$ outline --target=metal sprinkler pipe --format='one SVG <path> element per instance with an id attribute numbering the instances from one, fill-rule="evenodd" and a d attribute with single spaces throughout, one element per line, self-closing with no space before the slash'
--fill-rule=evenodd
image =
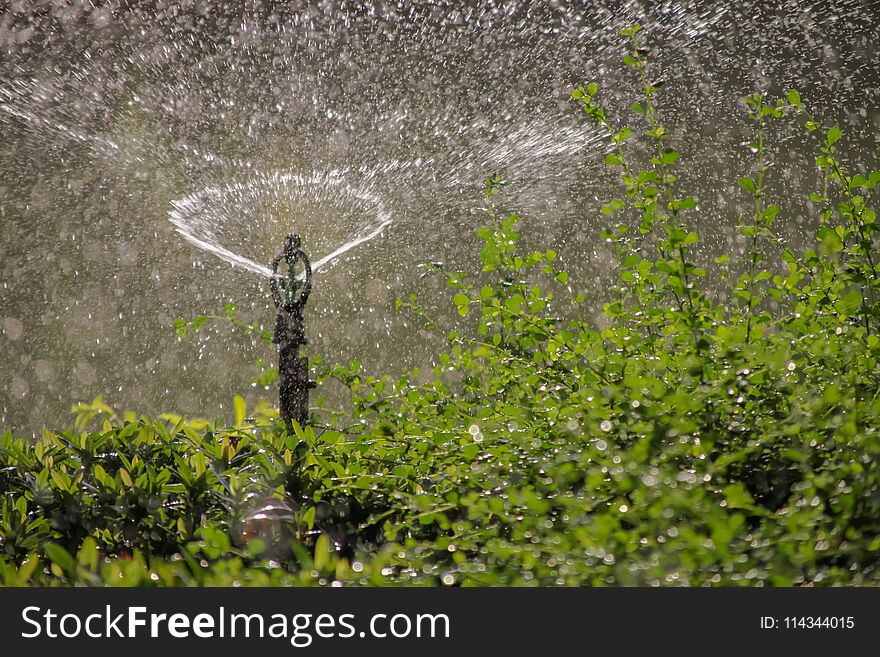
<path id="1" fill-rule="evenodd" d="M 281 418 L 289 428 L 293 419 L 301 426 L 306 426 L 309 418 L 309 389 L 315 387 L 315 383 L 309 380 L 309 363 L 307 357 L 299 355 L 299 347 L 308 343 L 305 333 L 303 318 L 303 309 L 311 292 L 312 278 L 311 263 L 306 253 L 302 250 L 300 236 L 289 233 L 285 238 L 282 249 L 271 262 L 272 277 L 270 281 L 270 287 L 277 314 L 273 342 L 279 346 L 279 407 Z M 279 275 L 278 268 L 283 259 L 287 265 L 287 275 Z M 303 276 L 299 279 L 295 273 L 299 262 L 303 265 Z"/>

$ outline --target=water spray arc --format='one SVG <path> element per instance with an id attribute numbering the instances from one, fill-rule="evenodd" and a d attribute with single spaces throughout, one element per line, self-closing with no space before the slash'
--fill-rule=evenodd
<path id="1" fill-rule="evenodd" d="M 299 355 L 299 348 L 308 343 L 305 333 L 303 310 L 311 291 L 312 281 L 312 269 L 310 259 L 302 248 L 299 235 L 287 234 L 281 250 L 270 263 L 272 274 L 269 285 L 277 312 L 273 342 L 279 346 L 279 407 L 281 418 L 288 427 L 294 419 L 301 426 L 306 426 L 309 416 L 309 390 L 317 385 L 309 379 L 309 357 Z M 279 274 L 279 266 L 283 260 L 287 266 L 286 274 Z M 302 278 L 297 277 L 297 267 L 301 262 L 303 270 Z"/>

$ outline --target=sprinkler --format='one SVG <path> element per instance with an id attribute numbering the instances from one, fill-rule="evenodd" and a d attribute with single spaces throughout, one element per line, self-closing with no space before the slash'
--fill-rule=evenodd
<path id="1" fill-rule="evenodd" d="M 307 344 L 303 319 L 303 309 L 311 292 L 312 278 L 311 263 L 306 253 L 302 250 L 300 236 L 289 233 L 285 238 L 282 249 L 271 262 L 272 277 L 269 282 L 277 314 L 273 342 L 279 346 L 279 407 L 281 418 L 288 427 L 294 419 L 301 427 L 307 425 L 309 414 L 309 389 L 315 387 L 315 383 L 309 380 L 309 365 L 308 358 L 299 354 L 300 346 Z M 287 264 L 287 274 L 279 274 L 279 266 L 282 260 Z M 297 265 L 302 263 L 303 273 L 301 278 L 297 277 Z"/>

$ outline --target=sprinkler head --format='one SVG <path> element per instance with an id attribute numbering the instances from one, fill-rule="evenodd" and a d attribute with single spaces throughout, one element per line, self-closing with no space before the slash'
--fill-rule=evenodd
<path id="1" fill-rule="evenodd" d="M 310 259 L 301 247 L 301 239 L 299 235 L 290 233 L 286 236 L 281 250 L 271 262 L 272 275 L 270 286 L 275 305 L 279 308 L 284 307 L 289 311 L 296 307 L 302 308 L 307 301 L 311 288 L 311 266 Z M 287 266 L 287 274 L 283 276 L 279 274 L 278 268 L 283 259 Z M 302 263 L 303 271 L 302 276 L 297 276 L 297 263 Z"/>

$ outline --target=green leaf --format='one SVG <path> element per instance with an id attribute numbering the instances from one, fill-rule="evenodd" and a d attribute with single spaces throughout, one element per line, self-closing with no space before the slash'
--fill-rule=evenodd
<path id="1" fill-rule="evenodd" d="M 233 400 L 234 413 L 235 417 L 234 424 L 235 427 L 240 427 L 242 426 L 247 415 L 247 409 L 245 399 L 239 395 L 236 395 Z"/>
<path id="2" fill-rule="evenodd" d="M 624 202 L 620 199 L 615 198 L 601 208 L 601 213 L 606 215 L 614 213 L 624 208 L 625 206 Z"/>
<path id="3" fill-rule="evenodd" d="M 833 127 L 828 130 L 827 137 L 827 143 L 829 146 L 832 145 L 841 139 L 842 133 L 840 129 L 836 127 Z"/>
<path id="4" fill-rule="evenodd" d="M 314 528 L 316 513 L 316 507 L 311 506 L 302 514 L 302 521 L 310 530 Z"/>
<path id="5" fill-rule="evenodd" d="M 751 496 L 746 490 L 742 483 L 736 483 L 724 487 L 723 492 L 729 508 L 742 508 L 749 509 L 754 505 L 754 501 Z"/>
<path id="6" fill-rule="evenodd" d="M 525 301 L 522 295 L 517 294 L 509 297 L 505 300 L 505 305 L 511 312 L 517 313 L 521 311 L 524 301 Z"/>
<path id="7" fill-rule="evenodd" d="M 87 536 L 83 541 L 81 546 L 78 552 L 76 561 L 82 566 L 93 572 L 97 571 L 100 557 L 97 541 L 91 536 Z"/>
<path id="8" fill-rule="evenodd" d="M 461 454 L 465 461 L 472 461 L 476 457 L 479 452 L 479 445 L 475 444 L 470 444 L 465 446 L 461 450 Z"/>
<path id="9" fill-rule="evenodd" d="M 466 316 L 469 312 L 469 308 L 471 301 L 470 297 L 461 293 L 459 293 L 453 296 L 453 301 L 457 308 L 458 314 L 461 316 Z"/>
<path id="10" fill-rule="evenodd" d="M 494 236 L 494 232 L 492 228 L 488 226 L 482 226 L 475 230 L 476 236 L 484 240 L 490 240 Z"/>
<path id="11" fill-rule="evenodd" d="M 71 574 L 75 572 L 76 566 L 76 560 L 61 546 L 54 543 L 45 543 L 44 548 L 47 557 L 54 563 L 59 565 L 66 573 Z"/>
<path id="12" fill-rule="evenodd" d="M 316 570 L 321 571 L 325 570 L 330 566 L 331 560 L 332 550 L 328 536 L 322 532 L 315 543 L 314 564 Z"/>
<path id="13" fill-rule="evenodd" d="M 752 193 L 756 193 L 756 185 L 754 180 L 750 177 L 741 177 L 738 182 L 741 187 Z"/>
<path id="14" fill-rule="evenodd" d="M 177 335 L 182 338 L 186 338 L 188 331 L 188 323 L 183 319 L 178 318 L 174 320 L 173 326 Z"/>
<path id="15" fill-rule="evenodd" d="M 264 539 L 254 537 L 247 544 L 247 551 L 249 555 L 253 558 L 258 558 L 265 551 L 266 547 Z"/>
<path id="16" fill-rule="evenodd" d="M 680 157 L 680 153 L 676 151 L 672 150 L 665 150 L 661 158 L 661 163 L 668 166 L 674 164 Z"/>
<path id="17" fill-rule="evenodd" d="M 765 224 L 769 226 L 773 221 L 779 212 L 781 207 L 777 205 L 770 205 L 763 211 L 760 218 Z"/>
<path id="18" fill-rule="evenodd" d="M 70 488 L 71 479 L 57 470 L 51 470 L 51 477 L 56 486 L 63 491 L 68 492 Z"/>

